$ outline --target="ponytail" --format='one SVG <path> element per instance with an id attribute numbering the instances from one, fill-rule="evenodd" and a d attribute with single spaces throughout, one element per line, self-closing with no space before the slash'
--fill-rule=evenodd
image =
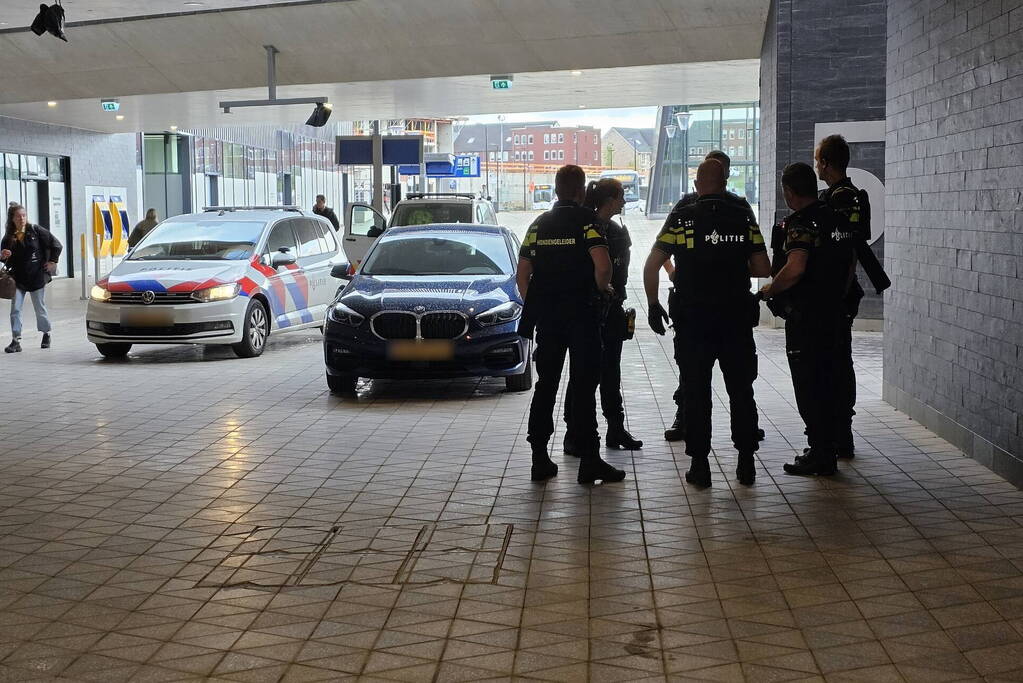
<path id="1" fill-rule="evenodd" d="M 590 181 L 587 186 L 583 206 L 592 210 L 597 211 L 607 202 L 624 196 L 624 188 L 619 180 L 612 178 L 602 178 L 595 181 Z"/>

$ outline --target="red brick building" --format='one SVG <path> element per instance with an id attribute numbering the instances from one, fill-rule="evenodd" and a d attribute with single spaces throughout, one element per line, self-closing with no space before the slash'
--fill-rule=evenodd
<path id="1" fill-rule="evenodd" d="M 571 164 L 591 166 L 600 164 L 600 131 L 591 126 L 563 127 L 547 125 L 517 127 L 511 128 L 510 132 L 512 141 L 508 161 L 558 165 Z"/>

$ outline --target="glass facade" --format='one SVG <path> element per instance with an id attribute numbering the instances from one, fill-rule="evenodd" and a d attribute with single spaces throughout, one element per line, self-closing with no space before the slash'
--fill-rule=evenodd
<path id="1" fill-rule="evenodd" d="M 284 130 L 259 130 L 237 131 L 232 135 L 211 130 L 147 135 L 142 138 L 142 150 L 145 182 L 142 203 L 145 208 L 156 208 L 161 219 L 171 216 L 200 211 L 206 206 L 230 206 L 295 204 L 307 210 L 313 206 L 317 194 L 325 195 L 327 203 L 340 214 L 343 210 L 342 175 L 340 168 L 334 164 L 334 144 L 331 140 L 309 138 Z"/>
<path id="2" fill-rule="evenodd" d="M 759 168 L 758 149 L 760 108 L 755 102 L 737 104 L 688 106 L 684 105 L 662 107 L 659 114 L 658 149 L 649 209 L 649 213 L 667 213 L 683 194 L 692 191 L 697 168 L 708 152 L 720 149 L 731 158 L 730 176 L 728 180 L 728 190 L 745 198 L 754 206 L 759 202 Z M 678 125 L 676 113 L 689 112 L 688 124 L 685 129 Z"/>

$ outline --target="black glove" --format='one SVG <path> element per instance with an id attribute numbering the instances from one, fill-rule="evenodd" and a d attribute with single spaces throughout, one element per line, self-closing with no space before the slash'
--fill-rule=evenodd
<path id="1" fill-rule="evenodd" d="M 666 331 L 664 323 L 671 321 L 664 309 L 658 301 L 649 303 L 648 309 L 648 323 L 651 329 L 656 333 L 660 335 L 664 335 Z"/>

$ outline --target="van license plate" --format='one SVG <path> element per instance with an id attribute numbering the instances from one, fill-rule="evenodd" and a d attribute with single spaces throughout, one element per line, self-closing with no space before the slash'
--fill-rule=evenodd
<path id="1" fill-rule="evenodd" d="M 454 346 L 452 342 L 443 340 L 435 340 L 403 341 L 392 341 L 388 347 L 388 356 L 389 360 L 406 361 L 441 361 L 453 359 L 454 354 Z"/>

